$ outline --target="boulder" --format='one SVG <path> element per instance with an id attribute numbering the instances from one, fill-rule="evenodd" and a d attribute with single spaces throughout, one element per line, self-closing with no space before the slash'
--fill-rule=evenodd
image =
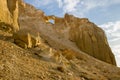
<path id="1" fill-rule="evenodd" d="M 31 48 L 39 45 L 40 43 L 41 45 L 41 39 L 39 33 L 40 32 L 29 31 L 31 30 L 26 29 L 22 29 L 17 32 L 13 34 L 14 43 L 21 47 L 26 49 L 27 48 Z"/>

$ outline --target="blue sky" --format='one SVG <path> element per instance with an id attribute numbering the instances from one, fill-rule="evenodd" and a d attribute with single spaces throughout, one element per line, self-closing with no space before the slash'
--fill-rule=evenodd
<path id="1" fill-rule="evenodd" d="M 79 18 L 85 17 L 89 18 L 89 20 L 93 22 L 99 26 L 100 27 L 104 29 L 107 35 L 108 40 L 113 52 L 114 52 L 118 65 L 120 66 L 120 0 L 25 0 L 25 2 L 32 4 L 34 6 L 39 9 L 43 10 L 46 14 L 47 15 L 55 15 L 61 17 L 63 17 L 65 13 L 73 14 L 74 16 L 81 17 Z"/>

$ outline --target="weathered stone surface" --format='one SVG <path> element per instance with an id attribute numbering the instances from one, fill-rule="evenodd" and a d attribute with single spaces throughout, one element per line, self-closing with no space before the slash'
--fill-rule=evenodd
<path id="1" fill-rule="evenodd" d="M 0 23 L 4 23 L 3 22 L 12 26 L 14 30 L 14 31 L 18 31 L 19 30 L 18 21 L 18 0 L 0 0 Z"/>
<path id="2" fill-rule="evenodd" d="M 88 54 L 98 59 L 114 65 L 116 65 L 116 62 L 113 54 L 111 50 L 107 41 L 106 35 L 105 35 L 104 31 L 100 28 L 98 27 L 94 24 L 90 22 L 86 19 L 85 18 L 83 19 L 79 19 L 72 16 L 67 15 L 66 18 L 67 21 L 69 25 L 68 25 L 70 28 L 69 35 L 69 39 L 75 42 L 76 44 L 79 48 L 79 49 Z"/>
<path id="3" fill-rule="evenodd" d="M 48 36 L 50 37 L 56 34 L 60 36 L 59 38 L 63 37 L 63 40 L 68 39 L 76 43 L 76 44 L 80 50 L 98 59 L 106 62 L 112 64 L 116 65 L 115 59 L 113 54 L 107 42 L 107 40 L 104 31 L 96 26 L 96 25 L 90 22 L 89 21 L 87 18 L 79 18 L 72 16 L 74 15 L 65 14 L 64 18 L 57 17 L 53 15 L 49 16 L 46 16 L 43 11 L 37 10 L 32 6 L 31 5 L 20 2 L 19 3 L 20 7 L 19 8 L 20 13 L 23 13 L 19 15 L 20 17 L 21 27 L 26 27 L 27 30 L 27 27 L 23 25 L 27 25 L 22 20 L 23 17 L 23 20 L 27 19 L 27 21 L 33 22 L 37 24 L 36 22 L 43 23 L 47 22 L 46 23 L 45 25 L 43 24 L 39 24 L 39 29 L 41 28 L 41 31 L 44 32 L 45 30 L 46 34 L 49 32 L 47 30 L 47 33 L 46 31 L 48 28 L 47 26 L 54 28 L 52 29 L 54 30 L 50 29 L 52 33 L 53 32 L 55 33 L 53 34 Z M 38 27 L 35 24 L 29 23 L 32 25 L 27 24 L 32 30 L 32 28 L 34 29 Z M 50 19 L 54 20 L 54 24 L 50 26 L 51 25 L 48 25 Z M 29 10 L 29 11 L 26 10 L 30 9 Z M 36 19 L 40 18 L 39 19 L 39 20 Z M 55 39 L 55 37 L 52 38 Z M 69 45 L 69 44 L 70 43 L 66 44 Z M 43 29 L 44 27 L 44 31 Z M 39 11 L 41 12 L 38 12 Z M 34 25 L 34 28 L 33 26 Z M 48 41 L 49 43 L 49 40 Z"/>
<path id="4" fill-rule="evenodd" d="M 65 14 L 64 18 L 61 18 L 53 16 L 54 15 L 49 16 L 45 16 L 45 21 L 49 22 L 49 19 L 53 19 L 55 22 L 53 26 L 54 32 L 55 30 L 57 34 L 62 36 L 63 37 L 72 41 L 73 42 L 75 42 L 79 49 L 84 52 L 98 59 L 111 64 L 116 65 L 116 62 L 113 54 L 111 50 L 107 41 L 106 35 L 105 34 L 103 30 L 93 23 L 91 22 L 86 18 L 82 18 L 74 17 L 73 15 Z"/>
<path id="5" fill-rule="evenodd" d="M 41 45 L 41 40 L 40 36 L 38 32 L 34 32 L 26 29 L 22 29 L 17 32 L 13 34 L 14 42 L 15 43 L 21 47 L 24 48 L 31 48 L 39 45 L 40 43 Z"/>

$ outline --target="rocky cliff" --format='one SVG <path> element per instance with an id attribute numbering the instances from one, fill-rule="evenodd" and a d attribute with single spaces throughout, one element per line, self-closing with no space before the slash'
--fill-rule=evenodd
<path id="1" fill-rule="evenodd" d="M 55 23 L 54 24 L 54 30 L 60 35 L 64 36 L 64 38 L 67 38 L 75 43 L 76 43 L 76 44 L 79 49 L 87 54 L 105 62 L 115 65 L 116 65 L 115 57 L 114 56 L 111 50 L 107 41 L 107 39 L 104 31 L 96 25 L 88 20 L 87 18 L 79 18 L 72 16 L 74 15 L 65 14 L 64 18 L 60 18 L 53 16 L 50 18 L 48 19 L 54 19 Z M 56 18 L 53 18 L 54 17 Z"/>
<path id="2" fill-rule="evenodd" d="M 19 8 L 19 12 L 23 14 L 20 14 L 19 16 L 21 28 L 28 28 L 26 25 L 27 22 L 23 22 L 22 20 L 23 20 L 27 21 L 24 19 L 30 20 L 31 23 L 31 19 L 29 18 L 33 18 L 35 24 L 33 24 L 29 25 L 29 22 L 27 26 L 29 26 L 29 29 L 33 30 L 33 28 L 39 31 L 40 32 L 44 33 L 42 29 L 45 29 L 47 32 L 43 35 L 47 35 L 46 33 L 52 34 L 47 36 L 54 36 L 53 38 L 54 40 L 55 36 L 59 36 L 63 41 L 67 41 L 64 43 L 68 43 L 65 45 L 71 44 L 73 42 L 76 44 L 80 51 L 82 51 L 89 55 L 94 57 L 98 59 L 111 64 L 116 65 L 115 57 L 114 56 L 111 50 L 107 41 L 107 39 L 104 31 L 96 25 L 88 20 L 87 18 L 79 18 L 72 16 L 74 15 L 65 14 L 64 18 L 60 18 L 53 15 L 49 16 L 46 16 L 41 10 L 37 10 L 32 6 L 29 5 L 22 2 L 19 2 L 20 7 Z M 53 20 L 54 22 L 55 23 L 51 23 L 50 20 Z M 48 29 L 51 29 L 49 30 L 53 31 L 48 33 Z M 56 37 L 56 41 L 57 39 L 61 42 L 60 39 L 59 39 Z M 38 22 L 42 24 L 35 23 Z M 47 26 L 51 26 L 49 28 Z M 47 42 L 51 43 L 50 41 Z M 52 46 L 54 45 L 52 44 L 51 44 Z M 71 46 L 73 45 L 69 45 Z M 54 47 L 56 47 L 55 45 Z M 26 10 L 27 9 L 29 10 Z"/>
<path id="3" fill-rule="evenodd" d="M 114 65 L 116 65 L 115 57 L 114 56 L 111 50 L 107 41 L 106 35 L 104 31 L 96 25 L 88 20 L 88 19 L 85 18 L 83 19 L 76 18 L 72 16 L 71 18 L 71 16 L 66 14 L 65 17 L 66 19 L 65 20 L 67 21 L 68 27 L 70 27 L 69 35 L 70 39 L 70 40 L 74 41 L 79 48 L 79 49 L 88 54 L 98 59 Z"/>
<path id="4" fill-rule="evenodd" d="M 13 30 L 14 28 L 14 31 L 18 31 L 19 30 L 18 21 L 18 0 L 0 0 L 0 22 L 1 26 L 2 26 L 4 22 L 4 26 L 6 24 L 10 25 Z"/>
<path id="5" fill-rule="evenodd" d="M 0 20 L 2 20 L 2 24 L 8 23 L 7 24 L 5 28 L 11 27 L 16 29 L 17 31 L 16 27 L 12 27 L 13 22 L 14 16 L 9 17 L 11 16 L 9 15 L 18 15 L 18 17 L 20 29 L 19 31 L 13 33 L 9 33 L 3 30 L 4 26 L 2 25 L 3 29 L 0 29 L 0 79 L 7 80 L 61 80 L 120 80 L 120 68 L 119 68 L 115 66 L 116 64 L 114 56 L 108 44 L 104 31 L 86 18 L 79 18 L 72 16 L 74 15 L 65 14 L 64 18 L 57 17 L 53 15 L 48 16 L 44 14 L 44 12 L 40 10 L 37 10 L 35 7 L 23 2 L 23 0 L 19 0 L 18 3 L 19 7 L 19 14 L 12 11 L 16 10 L 15 5 L 11 4 L 14 0 L 10 0 L 8 1 L 10 4 L 8 4 L 6 0 L 4 0 L 5 3 L 0 3 L 6 10 L 4 16 L 6 17 L 0 16 Z M 51 23 L 50 20 L 54 20 L 54 23 Z M 1 11 L 5 11 L 0 7 Z M 13 8 L 8 9 L 8 6 Z"/>

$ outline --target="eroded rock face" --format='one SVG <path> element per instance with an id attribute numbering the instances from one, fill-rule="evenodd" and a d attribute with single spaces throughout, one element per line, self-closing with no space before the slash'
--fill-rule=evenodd
<path id="1" fill-rule="evenodd" d="M 79 49 L 88 54 L 98 59 L 111 64 L 116 65 L 116 62 L 113 54 L 111 50 L 107 41 L 106 35 L 105 35 L 104 31 L 100 28 L 98 27 L 94 24 L 90 22 L 86 19 L 85 18 L 83 19 L 79 19 L 72 16 L 67 15 L 66 19 L 67 19 L 68 26 L 70 27 L 69 34 L 69 38 L 72 42 L 73 40 L 79 48 Z"/>
<path id="2" fill-rule="evenodd" d="M 96 25 L 88 20 L 87 18 L 79 18 L 72 16 L 74 15 L 65 14 L 64 18 L 61 18 L 55 17 L 55 24 L 54 24 L 56 32 L 62 35 L 68 35 L 68 39 L 72 41 L 73 42 L 75 42 L 79 49 L 84 52 L 98 59 L 111 64 L 116 65 L 115 57 L 114 56 L 111 50 L 107 41 L 107 39 L 104 31 Z"/>
<path id="3" fill-rule="evenodd" d="M 80 50 L 98 59 L 111 64 L 116 65 L 115 57 L 114 56 L 111 50 L 107 41 L 106 35 L 105 34 L 103 30 L 93 23 L 91 22 L 86 18 L 79 18 L 72 16 L 74 15 L 65 14 L 64 18 L 54 17 L 56 16 L 50 16 L 50 18 L 46 16 L 48 18 L 44 19 L 47 20 L 51 19 L 55 20 L 55 22 L 53 26 L 54 32 L 55 30 L 57 34 L 60 35 L 65 38 L 68 39 L 76 44 Z M 48 24 L 48 21 L 47 22 Z"/>
<path id="4" fill-rule="evenodd" d="M 41 39 L 39 33 L 40 32 L 34 32 L 26 29 L 22 29 L 17 32 L 13 34 L 14 42 L 15 43 L 21 47 L 27 49 L 27 48 L 31 48 L 39 45 L 40 43 L 41 45 Z"/>
<path id="5" fill-rule="evenodd" d="M 24 0 L 19 0 L 18 3 L 19 7 L 18 5 L 19 11 L 20 15 L 19 13 L 19 18 L 27 18 L 32 17 L 33 19 L 37 18 L 41 18 L 41 21 L 44 15 L 44 12 L 40 10 L 38 10 L 33 6 L 29 4 L 25 3 L 24 4 Z"/>
<path id="6" fill-rule="evenodd" d="M 19 10 L 21 14 L 19 14 L 20 23 L 23 25 L 20 27 L 25 27 L 26 23 L 23 24 L 23 23 L 26 18 L 26 21 L 33 22 L 34 20 L 34 23 L 39 24 L 35 22 L 37 22 L 42 23 L 38 25 L 37 26 L 30 23 L 30 26 L 28 22 L 27 24 L 27 28 L 29 25 L 29 28 L 35 29 L 36 27 L 39 28 L 38 31 L 41 27 L 41 31 L 45 32 L 44 31 L 43 28 L 46 30 L 51 27 L 53 27 L 50 29 L 52 34 L 53 31 L 55 34 L 50 35 L 49 36 L 50 37 L 54 35 L 55 37 L 57 33 L 60 37 L 58 37 L 64 39 L 62 40 L 70 41 L 74 42 L 80 50 L 98 59 L 111 64 L 116 65 L 115 59 L 113 54 L 108 44 L 104 31 L 100 28 L 99 28 L 94 24 L 90 22 L 87 18 L 79 18 L 72 16 L 74 15 L 65 14 L 64 18 L 57 17 L 53 15 L 49 16 L 46 16 L 41 10 L 37 10 L 32 6 L 31 6 L 28 4 L 22 3 L 24 2 L 19 2 Z M 50 19 L 54 20 L 54 24 L 50 25 L 48 25 Z M 65 45 L 67 45 L 71 46 L 69 43 Z M 43 23 L 47 23 L 45 24 L 41 24 Z M 45 33 L 48 35 L 47 32 Z M 39 21 L 38 19 L 39 17 Z M 45 26 L 46 28 L 44 28 Z M 32 25 L 34 26 L 31 26 Z M 48 26 L 50 27 L 47 27 Z"/>
<path id="7" fill-rule="evenodd" d="M 13 31 L 18 31 L 19 30 L 18 21 L 18 0 L 0 0 L 0 7 L 1 5 L 0 10 L 0 23 L 4 23 L 3 22 L 7 24 L 11 25 L 11 27 L 15 30 Z"/>

